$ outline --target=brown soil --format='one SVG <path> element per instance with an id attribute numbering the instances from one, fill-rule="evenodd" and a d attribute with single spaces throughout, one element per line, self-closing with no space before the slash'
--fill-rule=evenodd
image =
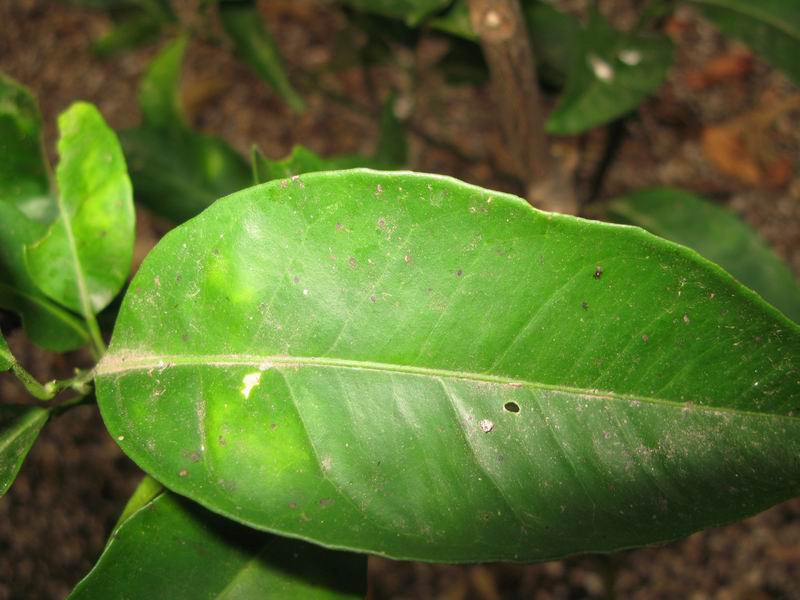
<path id="1" fill-rule="evenodd" d="M 367 77 L 358 67 L 331 74 L 322 72 L 347 24 L 342 15 L 316 2 L 274 1 L 264 13 L 310 107 L 306 114 L 295 115 L 245 67 L 212 48 L 194 47 L 189 56 L 183 88 L 196 126 L 222 136 L 244 153 L 254 141 L 273 158 L 285 155 L 294 143 L 302 143 L 323 154 L 369 151 L 374 143 L 376 101 L 392 88 L 399 92 L 398 112 L 411 117 L 411 167 L 416 170 L 450 174 L 481 185 L 518 193 L 523 190 L 501 167 L 508 163 L 488 91 L 482 87 L 447 85 L 433 67 L 443 48 L 441 40 L 425 38 L 416 52 L 395 48 L 395 58 L 404 68 L 374 66 Z M 603 557 L 582 557 L 536 565 L 437 566 L 372 559 L 369 580 L 374 598 L 568 598 L 605 597 L 612 572 L 618 596 L 636 598 L 800 598 L 800 500 L 790 501 L 739 524 L 701 533 L 676 543 Z M 686 76 L 702 71 L 711 59 L 737 49 L 687 11 L 681 12 L 673 33 L 680 43 L 672 78 L 631 123 L 618 160 L 609 173 L 601 195 L 606 197 L 644 185 L 669 184 L 687 187 L 725 203 L 744 216 L 800 274 L 800 179 L 796 176 L 775 186 L 748 187 L 715 169 L 704 152 L 699 131 L 706 125 L 721 123 L 797 93 L 784 78 L 756 60 L 744 75 L 693 90 L 686 87 Z M 92 565 L 140 473 L 106 434 L 95 408 L 83 406 L 46 427 L 11 491 L 0 502 L 0 598 L 63 598 Z M 46 0 L 0 1 L 0 70 L 28 85 L 40 99 L 48 140 L 53 141 L 55 116 L 77 98 L 95 102 L 114 127 L 129 127 L 138 121 L 135 99 L 137 81 L 158 47 L 153 44 L 105 61 L 92 55 L 89 42 L 111 26 L 104 15 Z M 13 349 L 41 380 L 69 374 L 71 367 L 88 361 L 81 353 L 59 358 L 30 347 L 17 330 L 9 336 Z M 800 143 L 797 115 L 779 115 L 769 133 L 776 152 L 795 157 L 791 172 L 796 174 Z M 564 144 L 565 151 L 579 153 L 579 176 L 585 185 L 606 135 L 601 131 Z M 141 211 L 137 253 L 141 258 L 164 231 L 163 224 Z M 0 376 L 0 398 L 3 402 L 22 401 L 23 393 L 9 376 Z M 619 24 L 630 20 L 630 1 L 607 2 Z M 318 72 L 326 91 L 302 82 L 300 73 Z M 579 11 L 587 3 L 579 0 L 561 3 Z M 13 329 L 13 321 L 5 319 L 4 329 Z"/>

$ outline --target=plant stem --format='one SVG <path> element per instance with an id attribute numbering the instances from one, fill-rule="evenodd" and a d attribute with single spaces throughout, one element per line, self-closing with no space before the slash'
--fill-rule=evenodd
<path id="1" fill-rule="evenodd" d="M 97 361 L 104 355 L 106 348 L 97 320 L 91 310 L 89 310 L 83 314 L 88 328 L 92 344 L 91 344 L 90 348 L 93 358 Z"/>
<path id="2" fill-rule="evenodd" d="M 25 369 L 21 366 L 18 362 L 14 361 L 11 368 L 17 378 L 25 387 L 29 393 L 39 400 L 50 400 L 55 394 L 48 389 L 46 385 L 43 385 L 37 380 Z"/>
<path id="3" fill-rule="evenodd" d="M 490 71 L 491 81 L 505 136 L 517 161 L 517 170 L 527 183 L 528 201 L 542 208 L 572 214 L 578 213 L 574 187 L 563 167 L 551 154 L 545 130 L 545 113 L 538 84 L 534 55 L 519 0 L 468 0 L 471 24 L 478 36 Z"/>

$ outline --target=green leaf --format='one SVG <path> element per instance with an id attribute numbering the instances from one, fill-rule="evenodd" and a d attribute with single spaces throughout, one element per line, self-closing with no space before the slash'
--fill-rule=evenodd
<path id="1" fill-rule="evenodd" d="M 398 169 L 404 166 L 407 160 L 407 145 L 403 126 L 394 113 L 394 98 L 390 97 L 384 105 L 381 115 L 379 140 L 375 154 L 371 157 L 356 155 L 342 155 L 325 158 L 302 146 L 295 146 L 289 156 L 280 160 L 272 160 L 265 157 L 256 146 L 252 151 L 252 159 L 253 178 L 255 183 L 262 183 L 273 180 L 291 178 L 302 174 L 321 171 L 347 169 L 362 167 L 377 169 Z"/>
<path id="2" fill-rule="evenodd" d="M 130 271 L 134 240 L 134 215 L 131 186 L 122 152 L 114 132 L 108 127 L 95 107 L 86 103 L 75 103 L 59 117 L 60 138 L 58 145 L 60 160 L 57 169 L 59 216 L 40 240 L 26 247 L 25 258 L 29 273 L 39 288 L 53 300 L 81 314 L 89 321 L 112 300 L 122 287 Z"/>
<path id="3" fill-rule="evenodd" d="M 224 142 L 211 136 L 191 131 L 166 132 L 147 128 L 138 128 L 121 132 L 120 136 L 129 165 L 137 200 L 159 214 L 178 222 L 184 221 L 196 215 L 218 198 L 246 187 L 252 183 L 251 173 L 244 159 Z"/>
<path id="4" fill-rule="evenodd" d="M 287 76 L 277 47 L 272 37 L 264 27 L 261 16 L 254 3 L 247 0 L 222 0 L 219 5 L 219 16 L 224 29 L 233 42 L 237 54 L 252 68 L 258 73 L 260 77 L 272 87 L 294 111 L 301 112 L 305 110 L 305 104 L 302 98 L 293 88 Z"/>
<path id="5" fill-rule="evenodd" d="M 740 281 L 754 290 L 796 322 L 800 322 L 800 287 L 788 266 L 780 260 L 754 230 L 729 211 L 689 192 L 673 188 L 652 188 L 614 199 L 608 205 L 608 213 L 615 221 L 639 226 L 657 235 L 692 248 L 705 257 L 723 267 Z"/>
<path id="6" fill-rule="evenodd" d="M 162 31 L 164 24 L 161 20 L 144 11 L 138 11 L 116 23 L 112 30 L 92 42 L 92 49 L 97 55 L 106 57 L 115 55 L 135 48 L 157 37 Z"/>
<path id="7" fill-rule="evenodd" d="M 180 76 L 183 59 L 188 41 L 186 37 L 180 37 L 166 46 L 164 50 L 153 60 L 142 79 L 139 90 L 138 99 L 143 118 L 144 125 L 153 128 L 169 130 L 185 128 L 186 124 L 180 92 Z"/>
<path id="8" fill-rule="evenodd" d="M 159 214 L 179 223 L 196 215 L 218 198 L 248 186 L 251 182 L 251 173 L 244 159 L 222 140 L 187 129 L 179 89 L 180 71 L 186 47 L 186 38 L 181 38 L 167 46 L 153 62 L 144 76 L 140 87 L 139 100 L 144 118 L 144 126 L 120 132 L 120 137 L 126 156 L 137 200 Z"/>
<path id="9" fill-rule="evenodd" d="M 9 370 L 16 362 L 4 337 L 0 332 L 0 372 Z"/>
<path id="10" fill-rule="evenodd" d="M 48 411 L 39 407 L 31 406 L 0 404 L 0 497 L 7 492 L 17 475 L 25 458 L 48 419 Z"/>
<path id="11" fill-rule="evenodd" d="M 126 504 L 112 531 L 111 538 L 113 538 L 118 530 L 129 518 L 162 493 L 165 489 L 161 483 L 148 475 L 145 475 Z"/>
<path id="12" fill-rule="evenodd" d="M 578 133 L 613 120 L 633 110 L 662 84 L 672 63 L 673 55 L 671 42 L 663 36 L 623 32 L 612 29 L 599 14 L 594 13 L 581 37 L 579 51 L 574 53 L 574 58 L 563 97 L 548 119 L 546 127 L 550 133 L 565 135 Z"/>
<path id="13" fill-rule="evenodd" d="M 54 208 L 55 204 L 50 195 L 50 184 L 42 148 L 41 118 L 37 104 L 32 94 L 22 85 L 0 73 L 0 202 L 13 204 L 28 217 L 41 222 L 47 222 L 55 216 Z"/>
<path id="14" fill-rule="evenodd" d="M 427 18 L 448 6 L 452 0 L 343 0 L 343 3 L 358 10 L 388 17 L 403 19 L 408 25 L 413 26 L 417 25 Z"/>
<path id="15" fill-rule="evenodd" d="M 800 85 L 800 6 L 796 0 L 686 0 L 689 4 L 699 8 L 702 14 L 716 25 L 724 33 L 743 41 L 775 67 L 783 71 L 796 84 Z"/>
<path id="16" fill-rule="evenodd" d="M 86 345 L 89 340 L 89 335 L 86 327 L 82 321 L 44 296 L 31 279 L 24 262 L 24 247 L 42 238 L 47 230 L 46 226 L 28 218 L 14 206 L 0 201 L 0 275 L 0 306 L 17 312 L 21 317 L 28 338 L 34 343 L 53 352 L 64 352 Z"/>
<path id="17" fill-rule="evenodd" d="M 269 182 L 228 197 L 164 238 L 144 262 L 122 304 L 109 351 L 97 369 L 97 401 L 109 431 L 136 463 L 170 489 L 250 526 L 337 547 L 407 559 L 439 561 L 541 560 L 582 552 L 604 552 L 667 540 L 750 515 L 800 491 L 800 328 L 716 266 L 693 252 L 638 229 L 536 211 L 523 199 L 438 176 L 358 170 L 304 175 L 294 180 Z"/>
<path id="18" fill-rule="evenodd" d="M 97 598 L 150 599 L 156 589 L 158 597 L 179 600 L 253 598 L 294 598 L 329 599 L 362 598 L 366 591 L 366 557 L 330 551 L 293 540 L 279 538 L 252 530 L 220 517 L 170 493 L 164 493 L 149 502 L 127 519 L 114 534 L 95 567 L 69 596 L 70 600 Z"/>

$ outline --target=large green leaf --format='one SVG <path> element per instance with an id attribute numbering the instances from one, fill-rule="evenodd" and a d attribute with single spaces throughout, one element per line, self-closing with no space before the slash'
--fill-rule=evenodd
<path id="1" fill-rule="evenodd" d="M 572 53 L 573 60 L 563 97 L 548 119 L 546 126 L 549 132 L 555 134 L 575 134 L 608 122 L 633 110 L 662 84 L 672 63 L 672 45 L 666 37 L 614 30 L 599 14 L 594 13 L 581 37 L 579 50 Z"/>
<path id="2" fill-rule="evenodd" d="M 114 534 L 95 567 L 70 595 L 70 600 L 98 598 L 148 599 L 155 597 L 173 600 L 286 598 L 335 599 L 362 598 L 366 591 L 366 557 L 340 552 L 333 552 L 307 544 L 258 532 L 222 518 L 170 493 L 164 493 L 146 504 L 121 524 Z"/>
<path id="3" fill-rule="evenodd" d="M 343 3 L 359 10 L 389 17 L 402 19 L 410 26 L 416 25 L 435 13 L 447 7 L 453 0 L 343 0 Z"/>
<path id="4" fill-rule="evenodd" d="M 684 0 L 696 7 L 724 33 L 739 39 L 747 44 L 774 66 L 785 72 L 796 84 L 800 85 L 800 9 L 800 3 L 796 0 Z"/>
<path id="5" fill-rule="evenodd" d="M 186 47 L 186 39 L 179 38 L 167 46 L 155 59 L 144 76 L 140 86 L 139 101 L 144 120 L 143 126 L 121 132 L 120 136 L 128 162 L 137 200 L 158 213 L 178 222 L 191 218 L 211 204 L 215 199 L 251 185 L 251 173 L 244 159 L 220 139 L 190 130 L 187 126 L 181 102 L 179 88 L 180 71 Z"/>
<path id="6" fill-rule="evenodd" d="M 113 131 L 108 127 L 95 107 L 86 103 L 75 103 L 59 117 L 60 137 L 58 147 L 60 158 L 56 174 L 59 189 L 58 202 L 59 216 L 40 240 L 26 247 L 25 258 L 31 278 L 44 293 L 57 302 L 89 318 L 104 308 L 121 289 L 130 271 L 134 241 L 134 215 L 131 186 L 121 148 Z"/>
<path id="7" fill-rule="evenodd" d="M 692 248 L 705 257 L 722 266 L 743 283 L 759 293 L 767 300 L 797 322 L 800 322 L 800 287 L 788 266 L 780 260 L 755 231 L 729 211 L 689 192 L 672 188 L 655 188 L 637 192 L 612 200 L 608 205 L 608 212 L 615 221 L 639 226 L 657 235 Z"/>
<path id="8" fill-rule="evenodd" d="M 272 86 L 275 90 L 292 109 L 299 112 L 305 111 L 305 104 L 302 98 L 293 88 L 287 76 L 277 47 L 271 35 L 265 28 L 260 15 L 253 0 L 221 0 L 219 4 L 220 20 L 225 31 L 233 42 L 237 54 L 258 73 L 261 78 Z"/>
<path id="9" fill-rule="evenodd" d="M 4 495 L 10 487 L 17 475 L 24 460 L 42 428 L 47 422 L 49 414 L 47 410 L 34 406 L 0 404 L 0 496 Z"/>
<path id="10" fill-rule="evenodd" d="M 197 218 L 168 234 L 145 260 L 123 302 L 109 351 L 97 369 L 97 398 L 107 427 L 130 457 L 169 488 L 244 524 L 337 547 L 397 557 L 437 561 L 538 560 L 579 552 L 612 550 L 676 538 L 701 528 L 741 518 L 800 492 L 800 335 L 800 328 L 720 269 L 693 252 L 638 229 L 539 212 L 522 199 L 437 176 L 360 170 L 311 174 L 257 186 L 221 200 Z"/>

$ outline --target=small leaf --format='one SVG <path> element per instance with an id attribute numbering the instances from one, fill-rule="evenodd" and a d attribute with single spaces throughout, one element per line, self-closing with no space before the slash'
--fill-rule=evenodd
<path id="1" fill-rule="evenodd" d="M 575 134 L 608 122 L 633 110 L 662 84 L 672 63 L 672 45 L 667 38 L 635 33 L 626 33 L 612 29 L 599 14 L 594 13 L 581 37 L 580 48 L 575 54 L 563 97 L 548 119 L 546 126 L 549 133 L 565 135 Z"/>
<path id="2" fill-rule="evenodd" d="M 134 215 L 131 187 L 121 149 L 114 133 L 105 123 L 96 108 L 86 103 L 77 103 L 59 117 L 60 140 L 58 145 L 60 160 L 57 170 L 59 216 L 40 240 L 26 247 L 25 255 L 28 271 L 39 288 L 50 298 L 88 318 L 103 309 L 121 289 L 130 271 L 134 238 Z"/>
<path id="3" fill-rule="evenodd" d="M 92 49 L 97 55 L 105 57 L 112 56 L 135 48 L 157 37 L 163 29 L 163 22 L 146 12 L 137 12 L 116 23 L 113 29 L 101 37 L 93 41 Z"/>
<path id="4" fill-rule="evenodd" d="M 264 534 L 225 519 L 170 493 L 162 493 L 133 514 L 119 526 L 93 570 L 78 585 L 70 596 L 71 600 L 99 598 L 151 599 L 156 588 L 158 597 L 176 600 L 254 598 L 283 598 L 336 599 L 363 598 L 366 592 L 366 557 L 327 550 L 301 542 Z"/>
<path id="5" fill-rule="evenodd" d="M 305 103 L 292 86 L 285 72 L 284 66 L 273 38 L 264 27 L 261 16 L 253 2 L 246 0 L 223 0 L 219 2 L 220 19 L 224 29 L 233 42 L 238 55 L 257 72 L 262 79 L 272 86 L 294 111 L 301 112 L 305 110 Z"/>
<path id="6" fill-rule="evenodd" d="M 743 41 L 775 67 L 783 71 L 795 83 L 800 85 L 800 62 L 797 58 L 800 54 L 800 3 L 794 0 L 684 0 L 696 7 L 725 34 Z"/>
<path id="7" fill-rule="evenodd" d="M 169 130 L 186 127 L 180 92 L 180 79 L 181 67 L 187 44 L 187 37 L 181 37 L 168 45 L 154 60 L 144 75 L 140 84 L 138 99 L 145 126 Z"/>
<path id="8" fill-rule="evenodd" d="M 604 552 L 678 538 L 700 529 L 743 518 L 800 493 L 800 328 L 715 265 L 689 250 L 638 229 L 536 211 L 523 199 L 438 176 L 357 170 L 309 174 L 257 186 L 227 197 L 162 239 L 140 268 L 122 304 L 111 345 L 96 371 L 97 398 L 105 423 L 126 454 L 168 488 L 249 526 L 336 547 L 406 559 L 438 561 L 542 560 L 582 552 Z"/>
<path id="9" fill-rule="evenodd" d="M 689 192 L 672 188 L 655 188 L 641 191 L 611 200 L 608 206 L 608 213 L 615 221 L 639 226 L 657 235 L 692 248 L 705 257 L 723 267 L 740 281 L 754 290 L 796 322 L 800 322 L 800 287 L 788 266 L 780 260 L 754 230 L 729 211 Z"/>
<path id="10" fill-rule="evenodd" d="M 48 411 L 39 407 L 31 406 L 0 404 L 0 497 L 7 492 L 17 475 L 25 458 L 48 419 Z"/>

